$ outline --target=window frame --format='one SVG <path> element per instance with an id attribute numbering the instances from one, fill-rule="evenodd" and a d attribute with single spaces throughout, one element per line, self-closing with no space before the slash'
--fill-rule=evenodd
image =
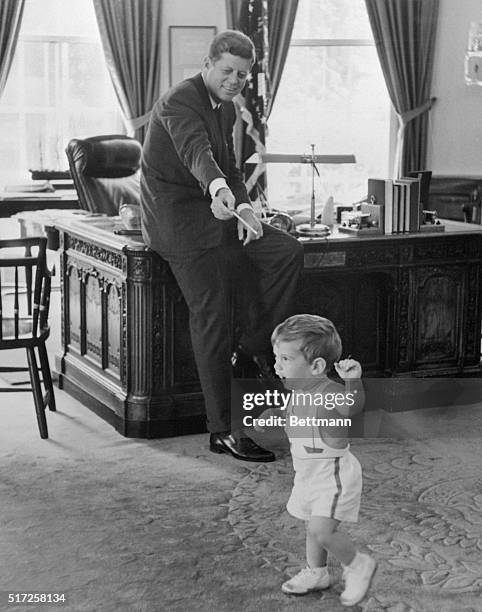
<path id="1" fill-rule="evenodd" d="M 310 47 L 323 46 L 375 46 L 371 40 L 367 39 L 355 39 L 333 38 L 296 38 L 298 39 L 291 39 L 290 46 L 306 46 Z"/>

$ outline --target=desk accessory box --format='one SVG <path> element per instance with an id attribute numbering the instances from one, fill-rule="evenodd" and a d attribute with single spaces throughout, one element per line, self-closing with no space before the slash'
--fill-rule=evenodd
<path id="1" fill-rule="evenodd" d="M 375 235 L 384 233 L 384 205 L 362 202 L 359 210 L 342 211 L 341 215 L 340 224 L 338 228 L 339 232 L 358 236 L 361 235 Z"/>

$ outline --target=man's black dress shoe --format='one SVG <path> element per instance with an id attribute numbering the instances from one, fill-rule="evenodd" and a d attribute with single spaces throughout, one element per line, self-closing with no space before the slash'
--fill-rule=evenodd
<path id="1" fill-rule="evenodd" d="M 275 456 L 272 452 L 262 448 L 249 438 L 245 437 L 235 438 L 231 433 L 212 433 L 210 436 L 210 450 L 215 453 L 219 454 L 224 453 L 232 455 L 234 458 L 245 461 L 260 462 L 270 462 L 275 460 Z"/>
<path id="2" fill-rule="evenodd" d="M 249 355 L 241 345 L 238 345 L 234 351 L 231 358 L 231 362 L 237 376 L 247 378 L 257 378 L 272 383 L 279 382 L 279 378 L 275 374 L 272 364 L 272 360 L 264 355 Z"/>

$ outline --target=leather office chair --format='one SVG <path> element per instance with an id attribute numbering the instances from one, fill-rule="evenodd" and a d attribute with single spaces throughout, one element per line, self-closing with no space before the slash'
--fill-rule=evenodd
<path id="1" fill-rule="evenodd" d="M 120 203 L 140 204 L 140 191 L 139 172 L 142 148 L 138 141 L 125 135 L 101 135 L 83 139 L 71 139 L 66 148 L 66 152 L 73 181 L 78 194 L 80 208 L 96 213 L 104 213 L 111 216 L 118 215 Z"/>
<path id="2" fill-rule="evenodd" d="M 0 240 L 0 351 L 26 348 L 28 368 L 14 365 L 0 366 L 0 372 L 10 373 L 29 370 L 31 387 L 19 386 L 23 383 L 14 383 L 0 387 L 1 392 L 19 392 L 32 391 L 41 438 L 48 438 L 48 432 L 45 411 L 47 405 L 52 412 L 56 410 L 54 393 L 50 368 L 45 344 L 50 332 L 48 321 L 51 281 L 52 273 L 47 269 L 46 258 L 47 237 L 29 237 L 25 238 Z M 42 390 L 39 369 L 41 370 L 45 394 Z M 40 369 L 36 359 L 35 348 L 38 353 Z"/>

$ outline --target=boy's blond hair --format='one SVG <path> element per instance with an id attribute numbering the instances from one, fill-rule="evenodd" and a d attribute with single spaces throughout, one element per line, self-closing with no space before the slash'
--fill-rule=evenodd
<path id="1" fill-rule="evenodd" d="M 320 357 L 324 359 L 326 363 L 326 371 L 330 370 L 334 363 L 340 359 L 342 351 L 342 343 L 339 335 L 333 323 L 326 318 L 317 315 L 305 314 L 293 315 L 278 325 L 273 332 L 271 338 L 272 345 L 278 341 L 292 341 L 301 340 L 301 344 L 300 349 L 308 363 L 312 363 L 315 359 Z"/>

